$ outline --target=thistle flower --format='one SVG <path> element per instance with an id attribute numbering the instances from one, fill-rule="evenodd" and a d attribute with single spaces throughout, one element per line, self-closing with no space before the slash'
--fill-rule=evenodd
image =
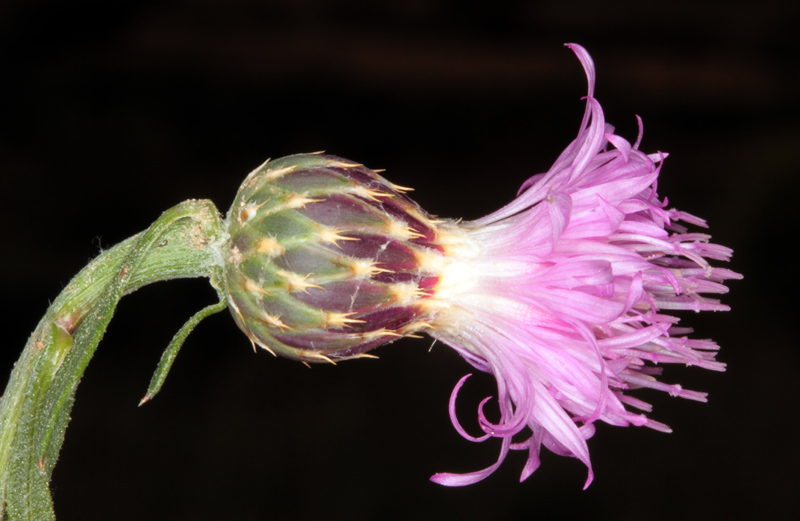
<path id="1" fill-rule="evenodd" d="M 521 481 L 538 468 L 541 446 L 558 454 L 576 457 L 588 467 L 587 487 L 593 479 L 587 441 L 593 434 L 596 420 L 619 426 L 637 425 L 669 433 L 669 427 L 645 416 L 651 406 L 628 393 L 643 386 L 701 402 L 707 395 L 656 380 L 662 369 L 654 364 L 679 363 L 723 372 L 725 365 L 714 360 L 718 347 L 713 341 L 688 339 L 691 329 L 677 327 L 678 318 L 662 312 L 667 310 L 722 311 L 729 307 L 702 295 L 727 293 L 724 280 L 742 278 L 730 270 L 712 267 L 706 259 L 729 260 L 731 249 L 709 243 L 710 235 L 688 231 L 680 222 L 706 227 L 704 220 L 667 207 L 656 193 L 657 179 L 666 153 L 645 154 L 638 150 L 643 126 L 634 145 L 614 133 L 593 93 L 595 78 L 593 62 L 584 48 L 571 44 L 586 72 L 589 87 L 581 130 L 548 172 L 530 177 L 513 202 L 488 216 L 471 222 L 434 219 L 405 195 L 406 191 L 359 164 L 322 154 L 292 156 L 262 165 L 246 179 L 227 217 L 226 294 L 235 319 L 251 340 L 269 351 L 307 362 L 334 361 L 366 355 L 366 350 L 421 331 L 449 345 L 477 369 L 496 376 L 500 421 L 492 424 L 479 405 L 478 417 L 483 436 L 474 438 L 462 428 L 455 414 L 455 397 L 469 375 L 457 382 L 450 401 L 450 417 L 459 434 L 472 441 L 502 438 L 500 457 L 493 466 L 468 474 L 437 473 L 431 480 L 455 487 L 477 482 L 495 471 L 511 448 L 529 451 Z M 524 442 L 511 440 L 527 428 L 531 434 Z"/>

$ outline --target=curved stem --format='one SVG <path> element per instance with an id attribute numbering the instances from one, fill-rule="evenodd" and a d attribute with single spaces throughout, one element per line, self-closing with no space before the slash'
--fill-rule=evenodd
<path id="1" fill-rule="evenodd" d="M 220 269 L 221 216 L 211 201 L 189 200 L 167 211 L 145 231 L 126 240 L 99 255 L 72 280 L 52 304 L 29 339 L 13 370 L 0 404 L 0 519 L 39 520 L 55 519 L 48 483 L 60 450 L 77 386 L 122 296 L 150 283 L 177 278 L 208 277 L 222 299 Z"/>

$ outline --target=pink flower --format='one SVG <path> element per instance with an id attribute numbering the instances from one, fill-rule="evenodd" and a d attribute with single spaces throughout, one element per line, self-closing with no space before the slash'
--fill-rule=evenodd
<path id="1" fill-rule="evenodd" d="M 677 327 L 679 318 L 665 313 L 672 310 L 723 311 L 730 308 L 704 294 L 726 294 L 725 280 L 742 278 L 737 272 L 711 266 L 707 259 L 728 261 L 732 250 L 709 242 L 710 235 L 688 231 L 679 221 L 706 228 L 706 222 L 682 211 L 666 209 L 667 201 L 656 194 L 657 181 L 666 153 L 646 154 L 638 150 L 643 130 L 632 145 L 606 124 L 600 104 L 593 96 L 595 74 L 592 59 L 582 46 L 569 44 L 583 65 L 588 79 L 586 110 L 578 137 L 568 146 L 548 172 L 530 177 L 513 203 L 479 220 L 441 227 L 445 263 L 426 309 L 432 317 L 431 334 L 456 349 L 472 366 L 496 376 L 500 421 L 494 424 L 483 414 L 484 399 L 477 414 L 483 435 L 475 439 L 460 426 L 455 414 L 455 397 L 469 375 L 458 381 L 450 400 L 450 416 L 459 434 L 472 441 L 502 438 L 499 461 L 485 469 L 467 474 L 438 473 L 430 479 L 443 485 L 458 486 L 477 482 L 496 470 L 510 449 L 527 449 L 529 456 L 521 475 L 523 481 L 539 467 L 541 446 L 555 453 L 580 459 L 588 467 L 587 487 L 594 478 L 586 440 L 593 435 L 596 420 L 619 426 L 645 426 L 668 433 L 670 428 L 645 416 L 652 407 L 629 393 L 644 387 L 703 402 L 707 395 L 658 381 L 662 363 L 679 363 L 724 372 L 725 365 L 714 360 L 718 347 L 713 341 L 687 338 L 692 329 Z M 511 441 L 527 427 L 530 436 L 522 441 Z"/>
<path id="2" fill-rule="evenodd" d="M 472 222 L 433 219 L 398 187 L 360 164 L 332 156 L 308 153 L 265 163 L 247 177 L 226 219 L 225 288 L 234 318 L 252 341 L 273 353 L 308 362 L 328 362 L 370 356 L 365 352 L 404 336 L 425 332 L 454 347 L 472 366 L 496 376 L 500 421 L 492 424 L 479 405 L 478 420 L 484 435 L 474 438 L 461 427 L 455 415 L 455 399 L 467 376 L 457 383 L 451 398 L 450 414 L 457 431 L 471 441 L 502 438 L 500 458 L 493 466 L 468 474 L 437 474 L 431 479 L 445 485 L 465 485 L 484 479 L 500 465 L 510 449 L 527 449 L 529 456 L 521 477 L 524 481 L 540 464 L 540 447 L 580 459 L 589 469 L 587 487 L 593 476 L 586 440 L 593 435 L 596 420 L 619 426 L 637 425 L 669 432 L 669 427 L 645 416 L 651 406 L 629 393 L 644 386 L 703 402 L 705 394 L 657 381 L 663 364 L 676 363 L 723 371 L 725 365 L 714 360 L 718 347 L 713 341 L 690 339 L 668 310 L 721 311 L 729 308 L 706 294 L 726 294 L 725 280 L 742 278 L 730 270 L 712 267 L 707 259 L 727 261 L 732 250 L 709 242 L 710 235 L 688 231 L 680 222 L 706 227 L 704 220 L 667 207 L 657 194 L 657 179 L 666 154 L 645 154 L 638 150 L 642 131 L 633 145 L 613 132 L 594 96 L 594 64 L 584 48 L 570 44 L 586 71 L 589 88 L 581 131 L 548 172 L 529 178 L 514 201 L 496 212 Z"/>

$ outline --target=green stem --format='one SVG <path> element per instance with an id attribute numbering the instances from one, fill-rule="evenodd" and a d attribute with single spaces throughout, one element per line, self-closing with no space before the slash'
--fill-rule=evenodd
<path id="1" fill-rule="evenodd" d="M 222 239 L 221 217 L 212 202 L 189 200 L 167 211 L 149 228 L 102 253 L 77 275 L 55 300 L 29 339 L 13 370 L 5 392 L 0 402 L 0 520 L 42 520 L 55 519 L 48 485 L 62 443 L 77 386 L 86 367 L 103 335 L 121 297 L 153 282 L 178 278 L 209 277 L 222 302 L 219 244 Z M 168 349 L 172 360 L 182 341 L 194 325 L 213 310 L 223 309 L 220 303 L 202 311 L 187 323 Z M 169 368 L 160 366 L 158 372 L 161 384 Z"/>

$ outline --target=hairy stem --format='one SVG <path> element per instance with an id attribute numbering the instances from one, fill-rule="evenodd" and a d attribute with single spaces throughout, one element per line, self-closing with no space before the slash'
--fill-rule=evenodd
<path id="1" fill-rule="evenodd" d="M 209 277 L 221 298 L 219 244 L 222 239 L 219 213 L 211 201 L 189 200 L 167 211 L 149 228 L 102 253 L 80 272 L 65 288 L 50 307 L 29 339 L 13 370 L 0 404 L 0 520 L 42 520 L 55 519 L 48 484 L 62 444 L 76 388 L 85 369 L 103 335 L 121 297 L 153 282 L 178 278 Z"/>

